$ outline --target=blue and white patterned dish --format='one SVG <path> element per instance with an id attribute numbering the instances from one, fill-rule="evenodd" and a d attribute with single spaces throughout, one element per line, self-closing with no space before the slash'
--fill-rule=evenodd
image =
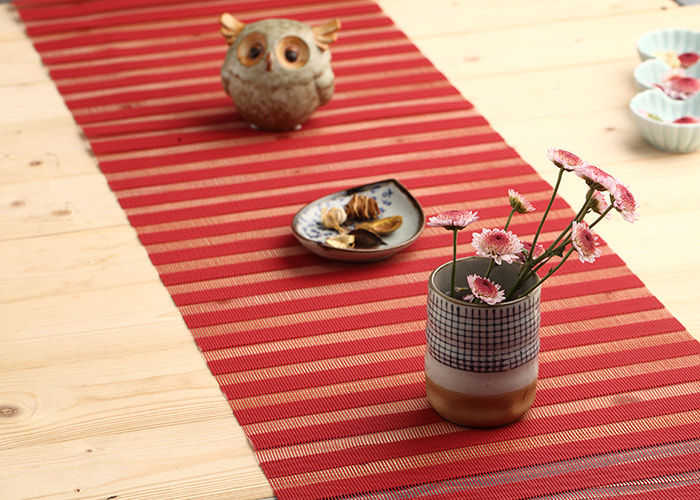
<path id="1" fill-rule="evenodd" d="M 669 123 L 683 116 L 700 116 L 700 93 L 685 100 L 675 100 L 669 97 L 661 89 L 651 89 L 639 93 L 630 100 L 630 108 L 637 126 L 641 134 L 651 145 L 661 150 L 676 153 L 690 153 L 700 149 L 700 123 L 688 124 L 681 124 Z M 664 121 L 656 120 L 648 117 L 645 113 L 651 113 Z"/>
<path id="2" fill-rule="evenodd" d="M 700 53 L 700 31 L 685 29 L 659 29 L 645 34 L 638 39 L 637 46 L 638 53 L 642 61 L 653 58 L 655 52 L 660 51 L 668 52 L 673 50 L 677 55 L 687 52 L 691 52 Z"/>
<path id="3" fill-rule="evenodd" d="M 376 261 L 389 257 L 413 244 L 425 228 L 425 218 L 421 206 L 404 186 L 396 180 L 389 179 L 341 191 L 324 197 L 310 203 L 297 212 L 292 221 L 292 232 L 299 242 L 311 252 L 330 259 L 346 261 Z M 373 198 L 377 201 L 381 213 L 380 218 L 401 215 L 403 219 L 402 225 L 394 232 L 381 238 L 387 243 L 373 249 L 345 249 L 332 247 L 326 244 L 327 238 L 338 234 L 335 230 L 324 227 L 321 221 L 322 208 L 344 207 L 354 194 L 358 194 Z M 352 229 L 353 223 L 347 226 Z"/>

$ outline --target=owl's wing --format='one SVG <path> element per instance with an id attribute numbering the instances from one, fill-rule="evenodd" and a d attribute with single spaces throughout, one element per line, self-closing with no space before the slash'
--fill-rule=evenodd
<path id="1" fill-rule="evenodd" d="M 334 82 L 335 78 L 331 67 L 329 65 L 315 80 L 315 84 L 321 106 L 327 103 L 332 97 L 334 93 Z"/>

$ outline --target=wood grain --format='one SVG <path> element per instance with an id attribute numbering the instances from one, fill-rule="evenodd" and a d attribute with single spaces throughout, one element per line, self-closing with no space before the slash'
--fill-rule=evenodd
<path id="1" fill-rule="evenodd" d="M 201 354 L 96 165 L 94 157 L 27 38 L 12 6 L 2 5 L 0 13 L 0 260 L 4 264 L 0 290 L 0 413 L 0 497 L 9 500 L 48 499 L 261 499 L 273 493 Z M 641 202 L 641 219 L 633 225 L 613 220 L 600 230 L 603 237 L 693 334 L 700 339 L 700 313 L 695 304 L 698 266 L 689 251 L 699 242 L 692 224 L 699 217 L 695 188 L 700 184 L 699 154 L 668 155 L 649 147 L 635 131 L 627 106 L 634 89 L 631 73 L 638 61 L 634 42 L 643 32 L 663 26 L 699 28 L 700 7 L 680 7 L 670 0 L 586 1 L 544 0 L 532 3 L 513 0 L 452 1 L 380 0 L 379 4 L 518 152 L 548 180 L 553 176 L 544 156 L 548 146 L 567 148 L 625 180 Z M 563 195 L 576 205 L 580 191 L 566 188 Z"/>

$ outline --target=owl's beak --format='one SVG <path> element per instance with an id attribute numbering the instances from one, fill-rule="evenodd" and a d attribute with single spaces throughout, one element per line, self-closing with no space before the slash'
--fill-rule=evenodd
<path id="1" fill-rule="evenodd" d="M 272 53 L 270 52 L 268 52 L 266 59 L 266 69 L 268 72 L 271 71 L 272 67 L 273 60 L 272 59 Z"/>

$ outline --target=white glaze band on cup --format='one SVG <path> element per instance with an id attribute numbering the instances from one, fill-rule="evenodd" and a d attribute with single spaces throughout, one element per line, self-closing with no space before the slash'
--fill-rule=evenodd
<path id="1" fill-rule="evenodd" d="M 425 360 L 425 375 L 436 384 L 450 391 L 481 397 L 515 392 L 527 386 L 538 378 L 539 359 L 536 357 L 527 363 L 507 372 L 495 374 L 489 373 L 478 373 L 455 369 L 438 362 L 426 351 Z"/>

